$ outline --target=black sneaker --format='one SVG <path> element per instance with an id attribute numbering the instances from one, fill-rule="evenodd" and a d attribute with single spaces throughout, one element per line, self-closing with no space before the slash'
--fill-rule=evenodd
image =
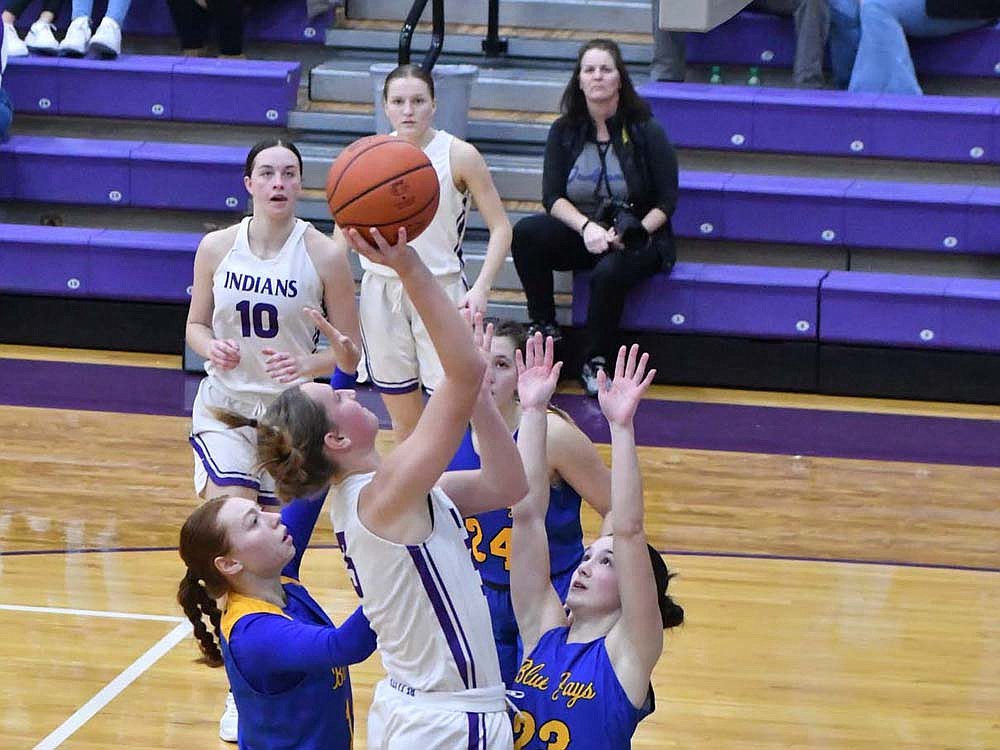
<path id="1" fill-rule="evenodd" d="M 544 338 L 552 336 L 553 342 L 558 342 L 563 338 L 560 327 L 555 322 L 549 321 L 532 321 L 527 328 L 527 334 L 530 338 L 537 332 L 541 332 Z"/>
<path id="2" fill-rule="evenodd" d="M 598 356 L 592 358 L 584 364 L 581 373 L 580 379 L 587 396 L 594 398 L 598 397 L 598 382 L 597 375 L 599 370 L 606 369 L 606 362 L 604 357 Z"/>

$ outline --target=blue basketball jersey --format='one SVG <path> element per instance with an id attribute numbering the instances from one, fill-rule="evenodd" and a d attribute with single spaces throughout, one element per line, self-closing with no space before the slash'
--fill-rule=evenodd
<path id="1" fill-rule="evenodd" d="M 602 638 L 585 643 L 566 643 L 569 627 L 551 629 L 543 635 L 534 649 L 524 660 L 508 693 L 518 710 L 513 718 L 515 746 L 524 750 L 545 750 L 556 747 L 572 750 L 628 750 L 631 746 L 631 738 L 639 722 L 653 711 L 653 696 L 651 688 L 645 705 L 639 710 L 632 705 L 614 672 Z"/>
<path id="2" fill-rule="evenodd" d="M 578 567 L 583 555 L 583 536 L 580 516 L 581 498 L 578 492 L 568 484 L 560 480 L 558 484 L 550 488 L 550 501 L 545 523 L 550 549 L 550 574 L 554 577 Z M 512 518 L 510 509 L 502 509 L 466 517 L 465 522 L 469 535 L 473 560 L 485 583 L 493 586 L 509 587 L 509 558 Z M 467 470 L 480 468 L 480 458 L 473 447 L 471 427 L 464 435 L 460 446 L 447 470 Z"/>
<path id="3" fill-rule="evenodd" d="M 241 626 L 262 615 L 332 628 L 332 622 L 303 586 L 290 579 L 283 579 L 287 603 L 283 609 L 267 602 L 232 593 L 223 619 L 221 644 L 226 671 L 239 711 L 238 747 L 242 750 L 261 748 L 299 750 L 349 750 L 353 745 L 354 716 L 349 673 L 346 666 L 302 672 L 289 672 L 275 676 L 281 685 L 255 686 L 233 657 L 230 640 L 240 638 Z M 273 648 L 295 650 L 296 643 L 274 642 Z"/>

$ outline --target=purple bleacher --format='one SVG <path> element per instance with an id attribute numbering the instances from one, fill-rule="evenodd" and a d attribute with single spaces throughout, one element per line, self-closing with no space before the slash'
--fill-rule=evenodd
<path id="1" fill-rule="evenodd" d="M 914 63 L 919 75 L 1000 77 L 1000 23 L 950 36 L 925 39 L 912 39 L 910 44 Z"/>
<path id="2" fill-rule="evenodd" d="M 671 221 L 674 232 L 679 236 L 702 238 L 719 238 L 725 236 L 724 212 L 723 206 L 724 186 L 734 175 L 723 173 L 686 171 L 681 173 L 681 183 L 683 187 L 683 197 L 679 200 Z"/>
<path id="3" fill-rule="evenodd" d="M 820 291 L 820 341 L 891 346 L 938 348 L 947 345 L 943 333 L 945 292 L 951 282 L 948 278 L 853 272 L 832 271 L 823 282 Z"/>
<path id="4" fill-rule="evenodd" d="M 78 203 L 96 205 L 131 205 L 130 174 L 130 152 L 141 144 L 134 141 L 100 140 L 30 136 L 14 136 L 1 148 L 13 148 L 15 160 L 14 178 L 17 183 L 17 199 L 55 203 Z"/>
<path id="5" fill-rule="evenodd" d="M 687 59 L 689 63 L 712 64 L 730 64 L 791 67 L 795 49 L 794 35 L 792 19 L 766 14 L 743 12 L 706 34 L 688 34 L 687 39 Z"/>
<path id="6" fill-rule="evenodd" d="M 90 272 L 91 283 L 89 295 L 97 298 L 184 303 L 189 303 L 192 280 L 194 255 L 201 237 L 197 234 L 181 233 L 100 230 L 91 235 L 89 249 L 91 261 Z"/>
<path id="7" fill-rule="evenodd" d="M 247 20 L 245 28 L 245 37 L 249 40 L 258 40 L 262 41 L 325 44 L 327 31 L 334 23 L 334 12 L 330 10 L 313 19 L 308 18 L 305 0 L 284 0 L 257 5 Z"/>
<path id="8" fill-rule="evenodd" d="M 247 150 L 243 147 L 147 142 L 136 146 L 131 155 L 131 174 L 134 206 L 220 211 L 238 211 L 244 208 L 248 199 L 242 175 Z"/>
<path id="9" fill-rule="evenodd" d="M 775 88 L 762 89 L 754 102 L 753 113 L 754 150 L 846 156 L 861 156 L 869 154 L 868 145 L 872 136 L 871 108 L 878 96 L 870 94 L 854 94 L 838 91 L 809 91 Z"/>
<path id="10" fill-rule="evenodd" d="M 27 114 L 31 113 L 54 114 L 59 113 L 58 78 L 58 58 L 28 56 L 8 58 L 8 66 L 3 76 L 5 89 L 13 101 L 15 112 Z"/>
<path id="11" fill-rule="evenodd" d="M 873 156 L 908 159 L 983 163 L 1000 161 L 1000 155 L 994 149 L 994 134 L 1000 125 L 997 99 L 984 97 L 922 96 L 883 94 L 878 96 L 871 109 L 872 128 L 866 151 Z"/>
<path id="12" fill-rule="evenodd" d="M 653 113 L 674 145 L 693 148 L 752 150 L 755 146 L 752 124 L 755 98 L 760 90 L 754 87 L 672 83 L 652 81 L 640 87 L 639 93 L 650 105 Z"/>
<path id="13" fill-rule="evenodd" d="M 953 279 L 946 288 L 943 305 L 944 315 L 944 329 L 947 334 L 946 342 L 949 347 L 977 351 L 1000 352 L 1000 279 Z"/>
<path id="14" fill-rule="evenodd" d="M 695 295 L 698 277 L 704 264 L 679 262 L 675 265 L 670 275 L 657 274 L 641 283 L 629 292 L 620 324 L 621 329 L 660 332 L 687 332 L 692 330 L 695 323 Z M 574 326 L 581 327 L 585 325 L 590 294 L 589 284 L 590 272 L 577 272 L 573 276 L 572 320 Z"/>
<path id="15" fill-rule="evenodd" d="M 172 115 L 173 68 L 185 58 L 178 57 L 134 55 L 122 55 L 112 63 L 102 59 L 80 58 L 60 58 L 58 67 L 59 93 L 59 114 L 105 117 L 144 118 L 170 120 Z"/>
<path id="16" fill-rule="evenodd" d="M 286 125 L 288 112 L 296 104 L 301 66 L 298 62 L 247 60 L 224 60 L 200 58 L 186 58 L 174 67 L 174 117 L 181 120 L 253 124 Z"/>
<path id="17" fill-rule="evenodd" d="M 842 245 L 844 218 L 843 196 L 853 181 L 844 179 L 821 179 L 759 175 L 735 175 L 724 186 L 724 217 L 726 238 L 755 241 Z"/>
<path id="18" fill-rule="evenodd" d="M 621 324 L 622 329 L 663 332 L 681 332 L 790 340 L 815 339 L 817 335 L 818 289 L 826 270 L 749 266 L 678 263 L 670 275 L 658 274 L 637 286 L 627 297 Z M 589 273 L 576 273 L 574 277 L 573 304 L 573 323 L 578 326 L 585 324 L 589 290 Z"/>
<path id="19" fill-rule="evenodd" d="M 967 233 L 968 239 L 968 246 L 978 252 L 996 254 L 1000 254 L 1000 187 L 980 186 L 974 189 L 968 199 Z"/>
<path id="20" fill-rule="evenodd" d="M 974 189 L 970 185 L 900 183 L 858 180 L 848 189 L 844 199 L 845 211 L 843 244 L 853 247 L 893 248 L 953 252 L 974 252 L 982 249 L 971 246 L 967 234 L 968 201 Z"/>
<path id="21" fill-rule="evenodd" d="M 87 296 L 90 292 L 90 264 L 88 254 L 88 245 L 93 229 L 5 224 L 0 227 L 0 291 L 7 293 L 56 295 L 75 297 Z"/>
<path id="22" fill-rule="evenodd" d="M 28 57 L 12 58 L 5 79 L 5 88 L 9 77 L 11 94 L 17 111 L 54 114 L 149 119 L 170 119 L 281 126 L 287 122 L 288 109 L 295 108 L 301 67 L 299 62 L 199 59 L 177 56 L 123 55 L 113 61 L 87 58 Z"/>

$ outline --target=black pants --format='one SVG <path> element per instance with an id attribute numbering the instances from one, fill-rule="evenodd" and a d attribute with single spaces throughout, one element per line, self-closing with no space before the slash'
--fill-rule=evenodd
<path id="1" fill-rule="evenodd" d="M 4 5 L 3 9 L 13 14 L 14 16 L 19 18 L 23 12 L 33 0 L 9 0 Z M 39 13 L 47 11 L 53 13 L 53 15 L 58 15 L 64 0 L 44 0 Z"/>
<path id="2" fill-rule="evenodd" d="M 611 362 L 618 335 L 618 328 L 627 292 L 638 283 L 665 268 L 656 242 L 650 242 L 646 248 L 638 251 L 612 250 L 599 256 L 588 252 L 580 234 L 548 214 L 537 214 L 518 221 L 513 230 L 512 253 L 516 268 L 527 297 L 529 316 L 534 321 L 555 322 L 553 270 L 592 270 L 586 328 L 588 340 L 586 359 L 601 355 Z M 670 241 L 667 232 L 659 232 L 656 237 L 659 242 Z"/>
<path id="3" fill-rule="evenodd" d="M 245 0 L 207 0 L 207 11 L 193 0 L 166 0 L 183 49 L 198 49 L 205 46 L 206 39 L 214 27 L 220 55 L 238 55 L 243 53 L 244 22 L 246 9 Z"/>

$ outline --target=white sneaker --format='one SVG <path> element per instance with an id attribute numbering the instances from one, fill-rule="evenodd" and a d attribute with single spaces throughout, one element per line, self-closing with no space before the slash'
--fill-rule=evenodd
<path id="1" fill-rule="evenodd" d="M 50 55 L 54 55 L 58 54 L 59 48 L 59 44 L 54 35 L 55 25 L 40 20 L 33 23 L 25 37 L 25 43 L 28 49 L 33 52 Z"/>
<path id="2" fill-rule="evenodd" d="M 224 741 L 233 743 L 237 742 L 238 728 L 238 712 L 232 692 L 227 693 L 225 709 L 219 724 L 219 737 Z"/>
<path id="3" fill-rule="evenodd" d="M 107 58 L 117 57 L 121 51 L 122 32 L 119 24 L 110 18 L 104 17 L 94 33 L 89 47 L 102 57 Z"/>
<path id="4" fill-rule="evenodd" d="M 65 35 L 58 48 L 59 54 L 63 56 L 80 57 L 85 55 L 92 35 L 89 16 L 80 16 L 72 21 L 67 30 Z"/>
<path id="5" fill-rule="evenodd" d="M 7 41 L 7 53 L 9 57 L 26 56 L 29 54 L 29 49 L 21 39 L 18 34 L 15 28 L 12 24 L 4 23 L 4 35 Z"/>

